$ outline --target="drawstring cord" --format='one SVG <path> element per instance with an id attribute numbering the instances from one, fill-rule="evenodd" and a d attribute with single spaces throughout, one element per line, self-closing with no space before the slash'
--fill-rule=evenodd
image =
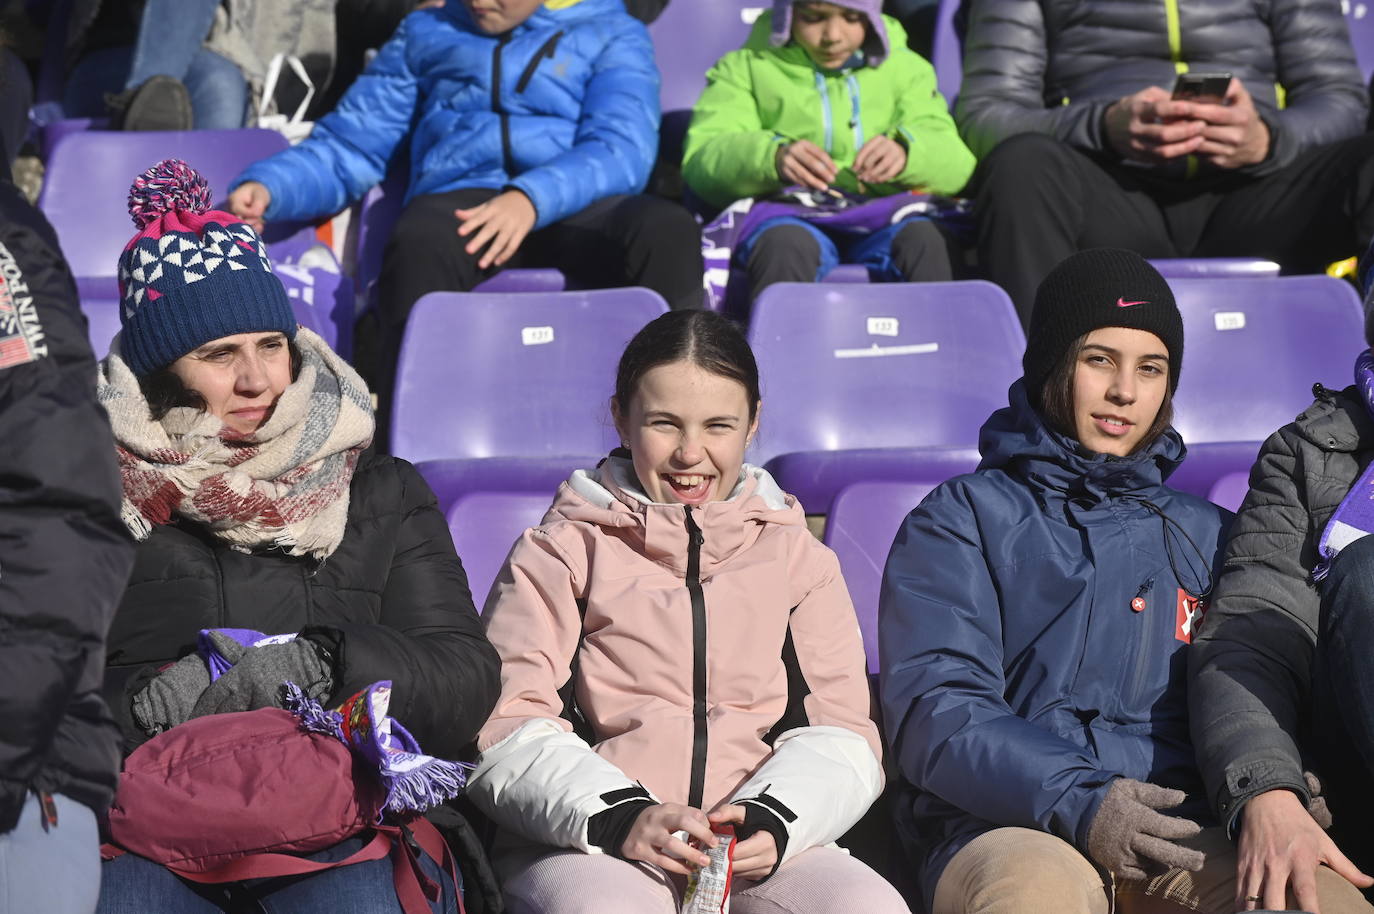
<path id="1" fill-rule="evenodd" d="M 1200 602 L 1205 602 L 1209 599 L 1215 584 L 1211 570 L 1211 564 L 1204 553 L 1181 525 L 1167 514 L 1157 505 L 1148 499 L 1140 496 L 1125 496 L 1137 502 L 1162 520 L 1165 549 L 1174 576 L 1181 584 L 1185 581 L 1180 571 L 1174 547 L 1174 537 L 1170 537 L 1171 525 L 1176 537 L 1182 537 L 1197 557 L 1200 565 L 1205 571 L 1206 581 L 1196 580 L 1201 586 L 1194 594 Z"/>

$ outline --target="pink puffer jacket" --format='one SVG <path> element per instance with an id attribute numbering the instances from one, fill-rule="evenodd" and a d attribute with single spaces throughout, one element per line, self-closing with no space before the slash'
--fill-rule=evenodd
<path id="1" fill-rule="evenodd" d="M 487 603 L 484 621 L 503 662 L 501 697 L 477 740 L 481 758 L 467 790 L 474 801 L 503 826 L 540 843 L 600 852 L 587 838 L 588 819 L 620 803 L 652 798 L 710 809 L 723 802 L 758 803 L 787 824 L 786 860 L 808 847 L 833 841 L 857 821 L 881 791 L 880 743 L 869 713 L 869 693 L 858 625 L 834 554 L 810 535 L 800 506 L 762 470 L 747 465 L 731 499 L 696 507 L 648 503 L 627 459 L 609 458 L 595 471 L 578 471 L 563 485 L 543 523 L 519 539 Z M 568 681 L 578 642 L 575 700 L 596 738 L 592 746 L 571 732 L 559 691 Z"/>

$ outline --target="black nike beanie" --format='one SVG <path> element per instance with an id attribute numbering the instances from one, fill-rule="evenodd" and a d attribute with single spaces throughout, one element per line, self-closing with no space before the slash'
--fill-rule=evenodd
<path id="1" fill-rule="evenodd" d="M 1023 371 L 1028 394 L 1038 403 L 1042 388 L 1064 353 L 1078 338 L 1102 327 L 1125 327 L 1154 333 L 1168 348 L 1170 393 L 1176 390 L 1181 370 L 1184 343 L 1183 322 L 1172 292 L 1164 278 L 1142 256 L 1126 250 L 1099 248 L 1075 253 L 1055 266 L 1037 288 L 1023 361 Z"/>

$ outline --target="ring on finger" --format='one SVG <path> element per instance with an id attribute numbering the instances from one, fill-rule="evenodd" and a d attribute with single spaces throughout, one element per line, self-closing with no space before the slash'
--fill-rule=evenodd
<path id="1" fill-rule="evenodd" d="M 1257 903 L 1262 901 L 1262 896 L 1256 895 L 1247 895 L 1244 900 L 1247 902 Z"/>

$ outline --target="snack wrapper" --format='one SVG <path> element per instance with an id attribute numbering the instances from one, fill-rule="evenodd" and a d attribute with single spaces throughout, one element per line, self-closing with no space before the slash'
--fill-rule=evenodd
<path id="1" fill-rule="evenodd" d="M 681 908 L 681 914 L 728 914 L 730 908 L 729 901 L 736 838 L 733 825 L 718 825 L 713 829 L 718 842 L 716 848 L 699 848 L 707 854 L 711 861 L 709 865 L 695 872 L 689 877 Z"/>

